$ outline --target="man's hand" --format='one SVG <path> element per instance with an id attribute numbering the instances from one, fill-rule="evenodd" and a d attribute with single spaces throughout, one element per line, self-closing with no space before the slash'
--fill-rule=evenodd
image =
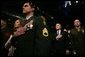
<path id="1" fill-rule="evenodd" d="M 67 48 L 66 53 L 67 56 L 68 54 L 69 56 L 70 52 Z"/>
<path id="2" fill-rule="evenodd" d="M 8 51 L 8 56 L 13 56 L 14 52 L 16 49 L 14 46 L 10 46 L 9 51 L 8 49 L 9 53 Z"/>
<path id="3" fill-rule="evenodd" d="M 23 34 L 25 34 L 26 29 L 24 27 L 20 27 L 20 29 L 19 27 L 15 33 L 14 31 L 14 36 L 19 36 Z"/>
<path id="4" fill-rule="evenodd" d="M 57 40 L 63 37 L 61 36 L 63 35 L 58 35 L 56 38 Z"/>

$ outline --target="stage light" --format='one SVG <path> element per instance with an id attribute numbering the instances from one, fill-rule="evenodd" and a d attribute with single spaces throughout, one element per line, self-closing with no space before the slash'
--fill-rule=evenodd
<path id="1" fill-rule="evenodd" d="M 76 1 L 77 4 L 79 1 Z"/>
<path id="2" fill-rule="evenodd" d="M 67 7 L 68 3 L 71 7 L 71 1 L 65 1 L 65 7 Z"/>
<path id="3" fill-rule="evenodd" d="M 51 19 L 54 19 L 54 17 L 51 17 Z"/>

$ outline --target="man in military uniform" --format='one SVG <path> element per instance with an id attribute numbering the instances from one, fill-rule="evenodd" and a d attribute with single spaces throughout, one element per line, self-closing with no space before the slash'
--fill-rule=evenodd
<path id="1" fill-rule="evenodd" d="M 45 19 L 42 15 L 40 18 L 39 16 L 39 20 L 35 22 L 38 22 L 36 23 L 37 25 L 36 29 L 36 33 L 35 37 L 36 35 L 35 44 L 36 42 L 35 47 L 35 56 L 49 56 L 50 49 L 51 45 L 51 34 L 50 34 L 48 26 L 46 24 Z"/>
<path id="2" fill-rule="evenodd" d="M 70 37 L 71 41 L 71 47 L 73 55 L 79 56 L 83 56 L 84 54 L 84 31 L 83 30 L 85 29 L 82 29 L 81 24 L 81 23 L 77 18 L 75 21 L 74 19 L 74 24 L 75 28 L 70 31 L 70 35 L 71 39 Z"/>
<path id="3" fill-rule="evenodd" d="M 15 43 L 16 49 L 14 55 L 17 56 L 48 56 L 49 55 L 50 41 L 49 34 L 46 24 L 45 19 L 41 16 L 38 17 L 34 16 L 34 10 L 35 10 L 34 6 L 32 2 L 28 1 L 29 2 L 25 2 L 23 5 L 23 13 L 25 14 L 26 18 L 23 22 L 25 22 L 25 26 L 24 27 L 19 29 L 21 31 L 19 32 L 16 31 L 15 37 L 16 35 L 15 40 L 14 42 L 17 42 Z M 24 33 L 25 31 L 25 34 L 23 34 Z M 22 30 L 22 33 L 21 32 Z"/>

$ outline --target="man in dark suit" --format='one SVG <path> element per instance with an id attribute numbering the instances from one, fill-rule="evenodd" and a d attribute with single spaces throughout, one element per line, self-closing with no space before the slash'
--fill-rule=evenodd
<path id="1" fill-rule="evenodd" d="M 56 28 L 56 32 L 54 33 L 53 38 L 52 47 L 53 45 L 52 50 L 52 56 L 62 56 L 66 54 L 66 50 L 68 45 L 68 36 L 67 32 L 63 31 L 62 28 L 62 27 L 60 23 L 57 23 L 55 27 Z"/>

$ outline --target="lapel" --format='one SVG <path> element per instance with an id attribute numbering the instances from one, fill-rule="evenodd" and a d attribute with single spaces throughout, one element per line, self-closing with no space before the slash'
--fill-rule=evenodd
<path id="1" fill-rule="evenodd" d="M 60 34 L 63 35 L 63 30 L 61 30 Z M 55 32 L 56 36 L 58 35 L 56 30 L 56 34 Z"/>

